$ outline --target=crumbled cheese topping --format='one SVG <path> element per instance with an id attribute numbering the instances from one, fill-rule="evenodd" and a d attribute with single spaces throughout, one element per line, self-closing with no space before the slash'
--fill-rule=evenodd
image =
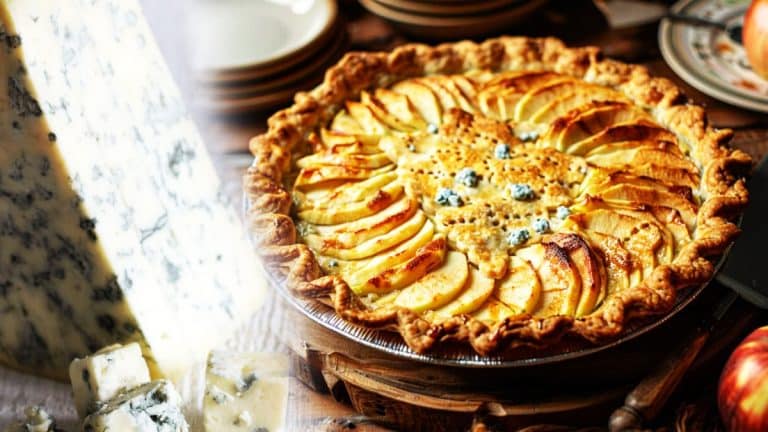
<path id="1" fill-rule="evenodd" d="M 510 147 L 508 144 L 502 143 L 496 146 L 494 150 L 494 154 L 497 159 L 509 159 L 511 156 L 510 151 Z"/>
<path id="2" fill-rule="evenodd" d="M 527 184 L 521 184 L 512 184 L 510 187 L 510 192 L 513 199 L 522 201 L 525 200 L 530 200 L 534 198 L 535 194 L 531 186 Z"/>
<path id="3" fill-rule="evenodd" d="M 464 168 L 458 172 L 455 177 L 455 181 L 468 187 L 477 187 L 479 180 L 477 173 L 474 169 L 470 168 Z"/>
<path id="4" fill-rule="evenodd" d="M 524 228 L 520 228 L 522 229 L 517 229 L 510 232 L 507 237 L 507 240 L 510 245 L 515 246 L 521 245 L 530 239 L 530 234 L 528 230 Z"/>
<path id="5" fill-rule="evenodd" d="M 437 192 L 435 199 L 436 202 L 441 205 L 448 205 L 454 207 L 458 207 L 462 205 L 463 201 L 457 193 L 451 189 L 447 188 L 440 188 Z"/>
<path id="6" fill-rule="evenodd" d="M 533 221 L 532 226 L 535 232 L 539 234 L 543 234 L 549 231 L 550 231 L 550 224 L 548 220 L 543 218 L 537 218 Z"/>

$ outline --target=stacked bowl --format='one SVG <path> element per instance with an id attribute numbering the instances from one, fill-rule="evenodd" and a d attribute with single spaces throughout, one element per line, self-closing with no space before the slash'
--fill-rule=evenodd
<path id="1" fill-rule="evenodd" d="M 543 6 L 548 0 L 478 0 L 474 1 L 452 0 L 360 0 L 361 5 L 373 13 L 390 22 L 404 33 L 414 37 L 432 40 L 450 40 L 469 38 L 501 32 L 509 31 L 511 25 L 517 24 Z"/>
<path id="2" fill-rule="evenodd" d="M 194 102 L 198 108 L 225 114 L 240 114 L 274 109 L 289 103 L 296 92 L 310 89 L 321 81 L 325 70 L 339 59 L 349 46 L 345 27 L 341 21 L 335 0 L 302 0 L 279 2 L 263 0 L 203 0 L 197 2 L 191 13 L 193 49 L 193 64 L 197 86 Z"/>

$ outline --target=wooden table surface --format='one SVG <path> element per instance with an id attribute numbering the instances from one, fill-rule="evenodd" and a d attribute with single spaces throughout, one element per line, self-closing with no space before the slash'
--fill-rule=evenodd
<path id="1" fill-rule="evenodd" d="M 713 99 L 697 91 L 678 78 L 661 59 L 656 38 L 657 23 L 621 30 L 611 30 L 602 16 L 589 0 L 553 0 L 549 5 L 523 26 L 509 29 L 508 34 L 516 34 L 538 36 L 550 35 L 559 37 L 571 45 L 596 45 L 601 47 L 608 56 L 624 61 L 645 64 L 655 74 L 673 79 L 695 102 L 707 107 L 712 123 L 718 127 L 735 129 L 735 136 L 732 144 L 759 158 L 768 153 L 768 115 L 739 109 Z M 193 112 L 228 191 L 238 200 L 241 195 L 240 176 L 251 160 L 246 148 L 249 138 L 264 131 L 269 113 L 258 113 L 246 116 L 232 117 L 217 116 L 206 112 Z M 290 431 L 335 431 L 339 430 L 380 431 L 385 429 L 371 425 L 359 417 L 347 406 L 336 402 L 329 396 L 312 392 L 297 381 L 291 380 Z M 183 0 L 160 2 L 149 0 L 142 0 L 149 19 L 173 72 L 189 101 L 193 84 L 189 78 L 183 53 L 190 48 L 185 46 L 183 33 L 169 23 L 183 13 Z M 341 1 L 341 7 L 354 50 L 377 50 L 388 49 L 409 41 L 386 22 L 368 13 L 351 1 Z M 255 325 L 264 329 L 262 339 L 255 343 L 256 349 L 271 350 L 285 350 L 280 337 L 288 324 L 284 319 L 283 305 L 275 293 L 271 291 Z M 711 428 L 716 422 L 716 415 L 712 412 L 711 397 L 704 397 L 703 401 L 683 399 L 676 421 L 693 426 L 677 430 L 702 430 Z M 705 388 L 713 393 L 714 378 L 697 389 Z M 673 417 L 667 417 L 660 426 L 672 427 Z M 0 383 L 4 377 L 0 370 Z"/>

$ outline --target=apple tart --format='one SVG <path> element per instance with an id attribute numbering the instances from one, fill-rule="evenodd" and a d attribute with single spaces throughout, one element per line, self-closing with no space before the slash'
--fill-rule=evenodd
<path id="1" fill-rule="evenodd" d="M 344 319 L 367 326 L 397 329 L 411 349 L 422 353 L 447 340 L 468 342 L 480 355 L 515 346 L 551 346 L 568 334 L 599 344 L 619 336 L 630 321 L 657 316 L 671 310 L 683 288 L 706 282 L 714 274 L 712 259 L 725 251 L 739 231 L 733 222 L 749 200 L 743 178 L 752 166 L 748 154 L 726 147 L 732 132 L 709 127 L 703 108 L 691 104 L 669 80 L 651 77 L 645 68 L 605 59 L 596 47 L 568 48 L 556 39 L 504 38 L 480 43 L 463 42 L 437 46 L 407 45 L 388 53 L 351 53 L 327 72 L 324 83 L 308 93 L 297 94 L 294 105 L 270 118 L 268 131 L 249 142 L 255 161 L 243 180 L 251 204 L 248 217 L 262 256 L 295 294 L 325 300 Z"/>

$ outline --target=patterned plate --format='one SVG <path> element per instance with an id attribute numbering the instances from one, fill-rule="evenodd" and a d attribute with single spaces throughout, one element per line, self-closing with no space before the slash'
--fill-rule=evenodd
<path id="1" fill-rule="evenodd" d="M 768 82 L 754 73 L 749 65 L 743 46 L 731 40 L 724 31 L 711 27 L 697 26 L 686 23 L 663 20 L 659 29 L 659 42 L 662 54 L 667 63 L 683 80 L 704 93 L 722 101 L 741 107 L 768 113 Z M 741 23 L 750 0 L 682 0 L 672 7 L 673 12 L 705 18 L 709 20 L 730 24 Z"/>

